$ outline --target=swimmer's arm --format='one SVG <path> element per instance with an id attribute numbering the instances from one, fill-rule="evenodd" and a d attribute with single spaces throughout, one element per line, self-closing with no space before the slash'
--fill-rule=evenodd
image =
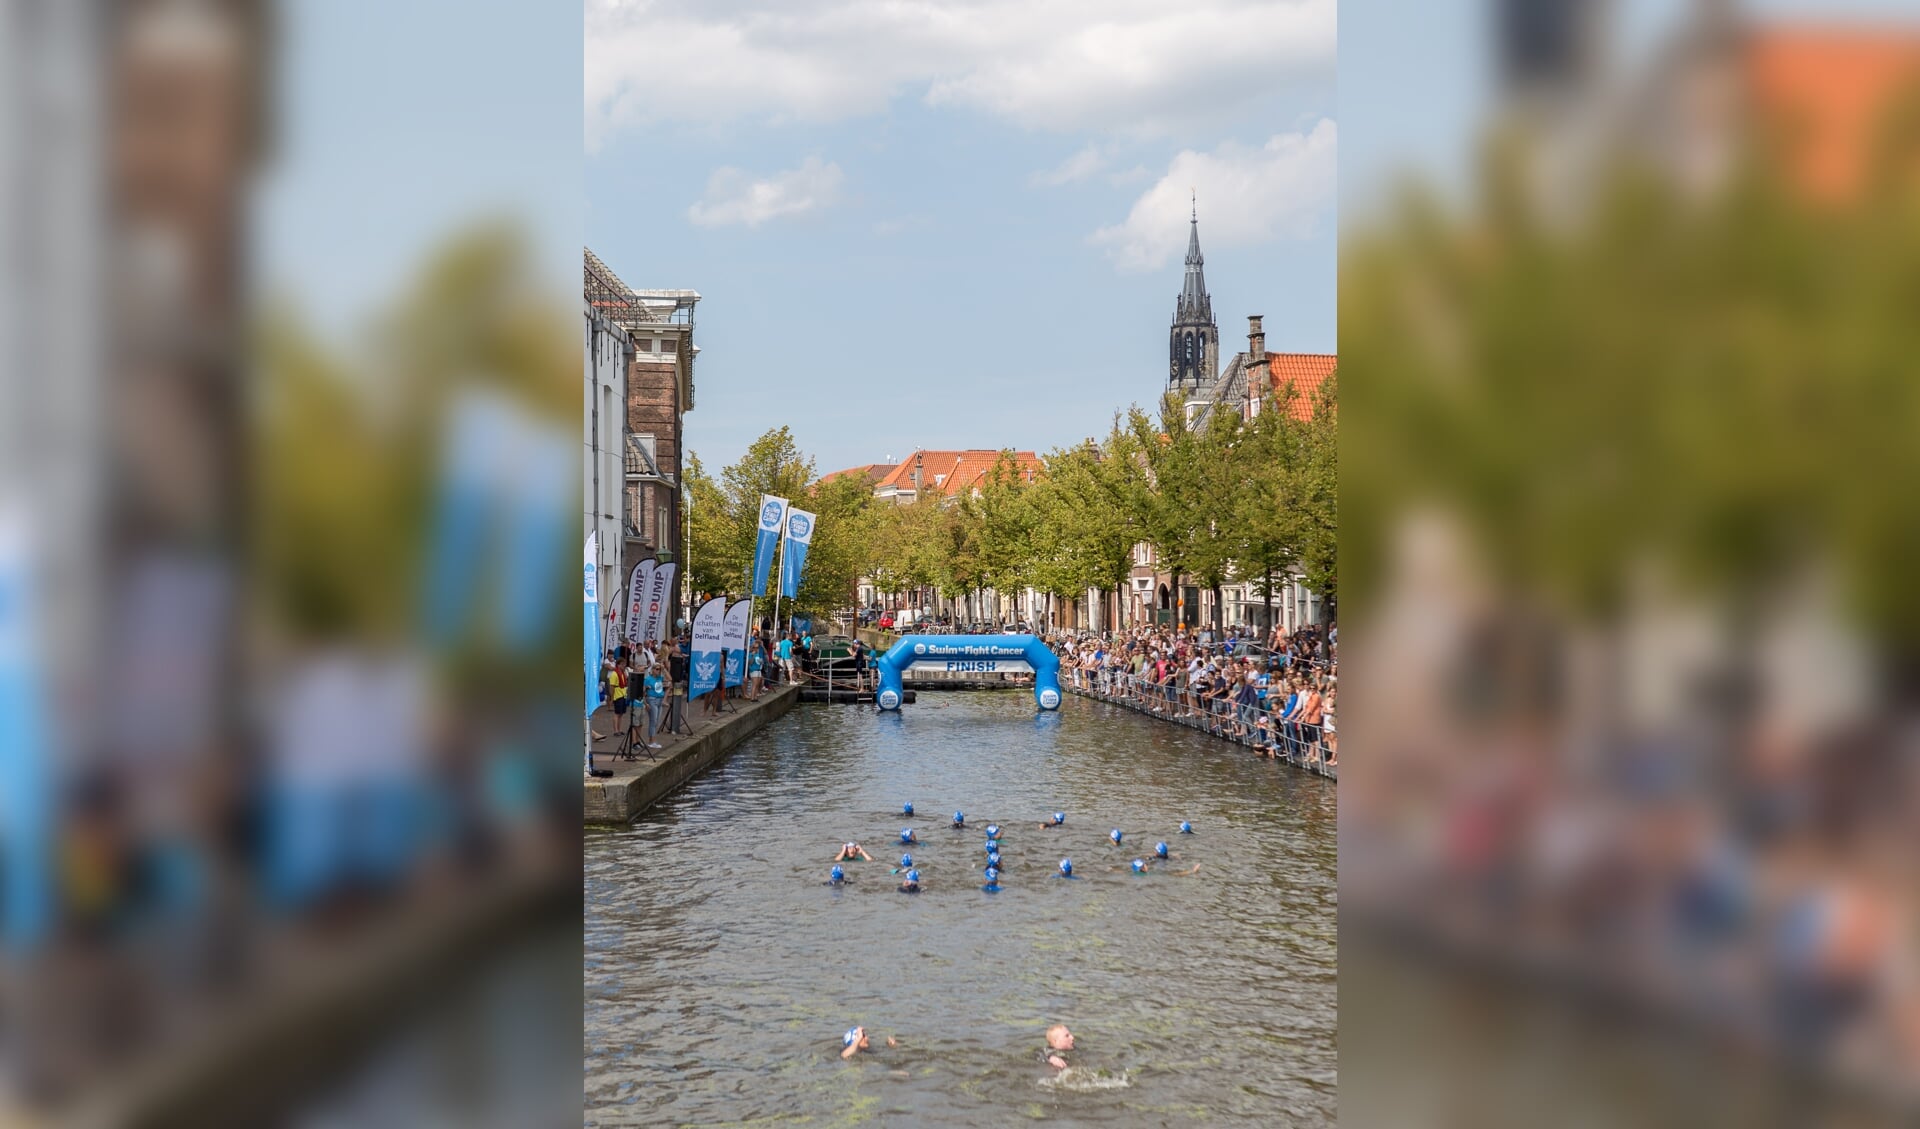
<path id="1" fill-rule="evenodd" d="M 1049 1054 L 1047 1061 L 1049 1065 L 1056 1069 L 1065 1069 L 1067 1064 L 1063 1059 L 1056 1055 Z"/>
<path id="2" fill-rule="evenodd" d="M 857 1042 L 847 1046 L 839 1056 L 844 1060 L 849 1059 L 857 1053 L 859 1048 Z"/>

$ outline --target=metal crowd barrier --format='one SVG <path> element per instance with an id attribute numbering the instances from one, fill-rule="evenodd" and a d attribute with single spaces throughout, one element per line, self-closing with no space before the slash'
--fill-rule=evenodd
<path id="1" fill-rule="evenodd" d="M 1262 703 L 1243 705 L 1219 694 L 1200 695 L 1171 681 L 1162 684 L 1118 670 L 1100 669 L 1089 671 L 1063 661 L 1062 679 L 1069 691 L 1199 730 L 1243 745 L 1307 771 L 1337 780 L 1337 758 L 1330 764 L 1322 725 L 1284 720 Z"/>

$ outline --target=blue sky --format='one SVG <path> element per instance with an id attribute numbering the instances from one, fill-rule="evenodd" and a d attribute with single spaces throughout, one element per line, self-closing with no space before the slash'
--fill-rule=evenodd
<path id="1" fill-rule="evenodd" d="M 688 444 L 715 471 L 769 428 L 788 423 L 821 472 L 932 448 L 1012 446 L 1043 451 L 1104 433 L 1116 408 L 1155 402 L 1165 382 L 1166 337 L 1186 245 L 1189 184 L 1197 189 L 1208 280 L 1225 349 L 1244 348 L 1247 314 L 1264 314 L 1269 349 L 1326 352 L 1335 348 L 1335 90 L 1332 2 L 1083 3 L 940 0 L 911 8 L 870 0 L 659 5 L 591 2 L 586 17 L 586 241 L 632 286 L 698 289 L 697 407 L 686 419 Z"/>

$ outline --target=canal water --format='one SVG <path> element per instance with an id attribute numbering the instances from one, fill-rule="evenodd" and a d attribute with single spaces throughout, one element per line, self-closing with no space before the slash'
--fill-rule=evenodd
<path id="1" fill-rule="evenodd" d="M 588 834 L 585 868 L 585 1124 L 1006 1125 L 1033 1120 L 1104 1125 L 1332 1125 L 1336 1119 L 1336 784 L 1271 763 L 1201 733 L 1071 695 L 1057 713 L 1039 714 L 1027 693 L 926 693 L 894 715 L 849 706 L 801 705 L 624 830 Z M 1042 1061 L 1045 1027 L 1066 1022 L 1077 1039 L 1070 1070 L 1060 1077 Z M 982 892 L 984 825 L 1002 824 L 1003 892 Z M 876 861 L 849 864 L 849 887 L 823 885 L 841 842 L 863 843 Z M 1127 869 L 1163 838 L 1192 876 Z M 912 851 L 924 891 L 901 895 L 891 872 L 903 849 Z M 875 1050 L 841 1062 L 841 1033 L 860 1023 Z M 1064 829 L 1037 827 L 1055 809 L 1068 814 Z M 1077 880 L 1055 877 L 1061 857 L 1073 858 Z M 921 844 L 899 847 L 902 826 L 916 828 Z M 965 810 L 968 830 L 949 829 L 954 810 Z"/>

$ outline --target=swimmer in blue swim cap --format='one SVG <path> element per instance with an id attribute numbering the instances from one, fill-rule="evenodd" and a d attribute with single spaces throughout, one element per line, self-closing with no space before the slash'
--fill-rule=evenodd
<path id="1" fill-rule="evenodd" d="M 911 817 L 914 813 L 914 805 L 910 802 L 908 802 L 903 805 L 902 811 L 904 815 Z"/>
<path id="2" fill-rule="evenodd" d="M 842 867 L 836 864 L 831 870 L 827 885 L 838 885 L 846 883 L 845 873 Z"/>
<path id="3" fill-rule="evenodd" d="M 901 892 L 916 893 L 920 892 L 920 876 L 917 869 L 908 869 L 899 887 Z"/>
<path id="4" fill-rule="evenodd" d="M 1000 830 L 998 825 L 990 823 L 986 829 L 986 835 L 989 840 L 998 839 Z"/>
<path id="5" fill-rule="evenodd" d="M 851 861 L 857 858 L 872 861 L 871 857 L 857 842 L 848 842 L 843 844 L 839 852 L 832 861 L 838 862 L 845 861 Z"/>
<path id="6" fill-rule="evenodd" d="M 1122 830 L 1116 828 L 1110 831 L 1109 837 L 1112 842 L 1117 845 L 1121 843 L 1123 838 Z"/>
<path id="7" fill-rule="evenodd" d="M 998 884 L 999 871 L 990 865 L 985 872 L 985 883 L 982 889 L 988 892 L 998 892 L 1000 888 Z"/>
<path id="8" fill-rule="evenodd" d="M 965 817 L 963 811 L 955 811 L 951 827 L 957 829 L 965 827 Z"/>
<path id="9" fill-rule="evenodd" d="M 1163 860 L 1167 860 L 1172 857 L 1166 842 L 1160 841 L 1155 844 L 1154 852 L 1157 858 Z"/>
<path id="10" fill-rule="evenodd" d="M 1191 823 L 1183 820 L 1180 824 L 1179 831 L 1182 834 L 1192 834 L 1193 832 Z"/>
<path id="11" fill-rule="evenodd" d="M 1060 875 L 1065 878 L 1073 878 L 1073 865 L 1070 859 L 1064 857 L 1060 862 L 1058 867 Z"/>
<path id="12" fill-rule="evenodd" d="M 1055 812 L 1051 820 L 1047 822 L 1043 822 L 1039 826 L 1044 829 L 1063 825 L 1066 819 L 1065 812 Z"/>
<path id="13" fill-rule="evenodd" d="M 989 838 L 985 844 L 985 850 L 990 854 L 998 851 L 999 847 L 999 842 L 997 838 Z"/>
<path id="14" fill-rule="evenodd" d="M 859 1052 L 870 1048 L 870 1041 L 864 1027 L 856 1026 L 843 1034 L 843 1049 L 840 1056 L 843 1060 L 849 1059 Z M 894 1047 L 898 1044 L 893 1036 L 888 1036 L 885 1043 L 889 1047 Z"/>
<path id="15" fill-rule="evenodd" d="M 905 870 L 912 869 L 913 863 L 911 853 L 901 855 L 900 866 L 899 870 Z"/>
<path id="16" fill-rule="evenodd" d="M 903 828 L 900 833 L 900 842 L 904 844 L 912 844 L 918 842 L 914 829 L 910 828 Z"/>
<path id="17" fill-rule="evenodd" d="M 1147 863 L 1142 859 L 1137 858 L 1132 860 L 1131 867 L 1132 871 L 1137 874 L 1144 874 L 1147 870 Z"/>
<path id="18" fill-rule="evenodd" d="M 987 863 L 989 869 L 997 869 L 1000 865 L 1001 856 L 996 852 L 988 854 Z"/>

